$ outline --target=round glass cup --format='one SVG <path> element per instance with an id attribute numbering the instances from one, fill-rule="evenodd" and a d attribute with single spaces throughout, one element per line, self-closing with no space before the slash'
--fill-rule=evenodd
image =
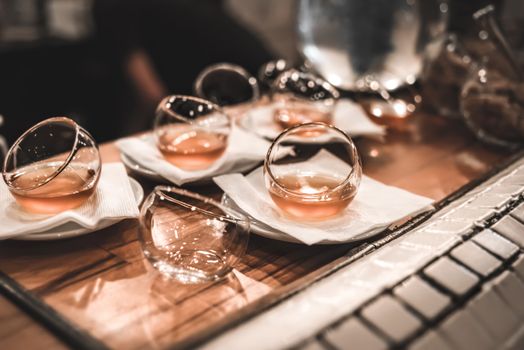
<path id="1" fill-rule="evenodd" d="M 268 151 L 264 164 L 264 177 L 265 185 L 271 198 L 284 215 L 301 220 L 321 220 L 333 217 L 341 213 L 351 202 L 357 193 L 362 175 L 362 169 L 358 152 L 355 145 L 349 136 L 341 130 L 333 126 L 318 122 L 304 124 L 287 129 L 274 140 Z M 291 153 L 289 147 L 293 147 Z"/>
<path id="2" fill-rule="evenodd" d="M 256 78 L 249 73 L 242 67 L 237 65 L 226 63 L 219 63 L 208 67 L 198 74 L 194 84 L 194 90 L 196 95 L 201 98 L 206 99 L 220 106 L 230 106 L 248 103 L 256 101 L 260 98 L 260 89 Z"/>
<path id="3" fill-rule="evenodd" d="M 3 168 L 3 178 L 9 189 L 19 205 L 28 212 L 42 214 L 54 214 L 80 206 L 94 193 L 101 171 L 101 160 L 97 143 L 90 134 L 71 119 L 64 117 L 53 117 L 40 122 L 21 135 L 10 148 L 5 158 Z"/>
<path id="4" fill-rule="evenodd" d="M 250 223 L 247 217 L 211 199 L 186 190 L 164 186 L 157 186 L 145 201 L 141 210 L 140 221 L 141 226 L 140 241 L 145 255 L 153 265 L 157 269 L 164 274 L 183 283 L 196 283 L 216 280 L 227 275 L 235 264 L 245 253 L 249 237 Z"/>
<path id="5" fill-rule="evenodd" d="M 279 59 L 277 60 L 273 60 L 266 63 L 261 66 L 258 72 L 258 78 L 260 83 L 267 88 L 270 88 L 279 75 L 288 70 L 292 68 L 292 65 L 287 61 L 283 59 Z"/>
<path id="6" fill-rule="evenodd" d="M 314 122 L 318 122 L 331 123 L 334 109 L 339 97 L 338 91 L 330 84 L 324 80 L 313 74 L 299 71 L 295 69 L 291 69 L 279 75 L 273 83 L 271 91 L 271 99 L 275 107 L 274 116 L 274 121 L 284 129 L 305 123 Z"/>
<path id="7" fill-rule="evenodd" d="M 406 82 L 405 86 L 394 91 L 388 91 L 374 76 L 367 76 L 358 83 L 364 85 L 366 90 L 373 92 L 372 96 L 365 98 L 359 99 L 360 104 L 371 120 L 378 124 L 393 127 L 398 127 L 402 128 L 406 121 L 416 110 L 422 101 L 422 97 L 418 93 L 411 85 L 415 81 Z"/>
<path id="8" fill-rule="evenodd" d="M 220 107 L 207 100 L 194 97 L 179 95 L 173 95 L 165 98 L 161 101 L 157 109 L 154 125 L 154 130 L 157 146 L 167 161 L 181 169 L 189 171 L 195 171 L 209 168 L 225 154 L 231 129 L 231 121 L 228 115 L 223 112 Z"/>

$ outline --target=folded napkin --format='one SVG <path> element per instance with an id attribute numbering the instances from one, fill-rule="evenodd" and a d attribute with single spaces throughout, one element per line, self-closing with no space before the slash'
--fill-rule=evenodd
<path id="1" fill-rule="evenodd" d="M 409 215 L 413 215 L 431 207 L 432 200 L 406 191 L 401 189 L 385 185 L 368 177 L 363 176 L 357 195 L 346 209 L 336 217 L 320 221 L 309 222 L 301 220 L 294 220 L 283 215 L 280 210 L 271 199 L 264 183 L 262 168 L 258 168 L 246 177 L 240 174 L 232 174 L 215 177 L 214 181 L 242 210 L 255 219 L 306 244 L 310 245 L 322 242 L 346 242 L 353 238 L 367 233 L 376 232 L 386 228 L 393 223 Z M 315 164 L 326 169 L 338 169 L 348 165 L 328 151 L 322 150 L 316 155 Z"/>
<path id="2" fill-rule="evenodd" d="M 68 222 L 74 222 L 85 228 L 95 229 L 101 221 L 111 219 L 117 220 L 128 218 L 135 218 L 139 216 L 139 210 L 124 166 L 120 163 L 112 163 L 110 164 L 103 164 L 100 178 L 94 193 L 84 204 L 77 208 L 69 210 L 53 215 L 32 214 L 25 211 L 17 204 L 4 182 L 0 180 L 0 223 L 0 240 L 26 234 L 43 232 Z"/>
<path id="3" fill-rule="evenodd" d="M 333 125 L 348 133 L 352 137 L 361 136 L 369 136 L 380 137 L 384 135 L 386 131 L 384 127 L 376 124 L 371 121 L 361 107 L 356 103 L 348 99 L 342 99 L 337 103 L 333 117 Z M 269 139 L 273 139 L 282 132 L 282 127 L 273 120 L 276 104 L 270 104 L 253 108 L 247 112 L 245 117 L 240 120 L 240 124 L 246 129 L 252 131 L 256 134 Z"/>
<path id="4" fill-rule="evenodd" d="M 181 169 L 166 161 L 156 146 L 154 135 L 150 133 L 139 137 L 131 137 L 118 140 L 116 144 L 120 151 L 133 160 L 142 166 L 155 172 L 166 179 L 177 185 L 181 185 L 200 180 L 210 179 L 214 176 L 231 172 L 241 172 L 252 168 L 264 159 L 270 144 L 269 142 L 260 138 L 237 127 L 233 127 L 229 139 L 229 143 L 224 155 L 209 168 L 195 171 L 188 171 Z"/>

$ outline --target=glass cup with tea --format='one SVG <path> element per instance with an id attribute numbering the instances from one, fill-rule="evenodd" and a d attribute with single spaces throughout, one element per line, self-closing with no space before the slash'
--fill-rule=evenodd
<path id="1" fill-rule="evenodd" d="M 224 113 L 221 108 L 209 101 L 194 97 L 179 95 L 173 95 L 165 98 L 161 101 L 157 109 L 154 130 L 157 146 L 167 161 L 181 169 L 189 171 L 194 171 L 206 169 L 210 167 L 223 156 L 226 151 L 231 130 L 231 122 L 229 116 Z"/>
<path id="2" fill-rule="evenodd" d="M 145 255 L 155 268 L 164 274 L 183 283 L 195 283 L 212 281 L 226 276 L 245 253 L 248 242 L 250 227 L 250 223 L 247 217 L 211 199 L 189 191 L 165 186 L 157 186 L 145 201 L 141 211 L 140 220 L 141 226 L 140 241 Z"/>
<path id="3" fill-rule="evenodd" d="M 331 123 L 334 110 L 339 97 L 339 92 L 330 84 L 326 81 L 311 73 L 301 72 L 295 69 L 291 69 L 279 75 L 273 83 L 271 91 L 271 98 L 274 105 L 274 121 L 284 129 L 304 123 L 317 122 Z"/>
<path id="4" fill-rule="evenodd" d="M 281 209 L 285 216 L 296 219 L 305 220 L 319 220 L 334 217 L 342 212 L 351 202 L 357 193 L 362 175 L 360 159 L 355 145 L 349 136 L 338 128 L 322 123 L 317 122 L 304 124 L 289 128 L 278 136 L 272 144 L 267 154 L 264 164 L 264 177 L 265 185 L 274 203 Z M 284 150 L 291 146 L 294 151 L 290 154 Z"/>
<path id="5" fill-rule="evenodd" d="M 422 97 L 413 89 L 409 83 L 413 83 L 414 81 L 407 82 L 406 86 L 393 92 L 387 90 L 374 76 L 367 76 L 358 83 L 375 94 L 358 100 L 372 121 L 378 124 L 388 126 L 395 126 L 402 127 L 403 123 L 414 113 L 422 101 Z"/>
<path id="6" fill-rule="evenodd" d="M 101 171 L 101 160 L 97 143 L 90 134 L 71 119 L 64 117 L 55 117 L 44 120 L 32 127 L 20 136 L 9 150 L 4 161 L 3 172 L 3 178 L 9 189 L 19 205 L 28 212 L 42 214 L 54 214 L 80 206 L 94 193 Z"/>

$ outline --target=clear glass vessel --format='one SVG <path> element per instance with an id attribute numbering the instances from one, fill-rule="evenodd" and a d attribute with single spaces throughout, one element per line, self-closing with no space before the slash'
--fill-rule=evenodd
<path id="1" fill-rule="evenodd" d="M 418 93 L 412 86 L 407 85 L 400 89 L 390 92 L 377 80 L 373 76 L 369 76 L 362 80 L 369 90 L 375 93 L 373 96 L 359 99 L 360 104 L 371 120 L 378 124 L 393 127 L 402 127 L 405 122 L 416 110 L 422 101 L 422 97 Z"/>
<path id="2" fill-rule="evenodd" d="M 456 34 L 449 34 L 438 56 L 431 62 L 426 64 L 421 81 L 421 92 L 424 99 L 424 105 L 434 112 L 441 116 L 458 119 L 461 118 L 460 105 L 460 92 L 471 68 L 472 60 L 471 56 L 465 51 Z"/>
<path id="3" fill-rule="evenodd" d="M 492 45 L 493 49 L 487 52 L 478 63 L 472 66 L 471 72 L 462 89 L 460 102 L 461 110 L 467 125 L 481 141 L 500 146 L 511 148 L 516 148 L 522 145 L 524 140 L 524 71 L 516 57 L 515 53 L 498 24 L 495 17 L 495 9 L 491 4 L 475 12 L 473 16 L 483 29 L 487 42 Z"/>
<path id="4" fill-rule="evenodd" d="M 516 148 L 522 145 L 524 140 L 524 82 L 511 76 L 506 75 L 495 69 L 480 65 L 472 70 L 462 90 L 460 103 L 462 113 L 467 125 L 481 141 L 495 145 L 510 148 Z"/>
<path id="5" fill-rule="evenodd" d="M 197 77 L 194 84 L 194 88 L 195 94 L 199 97 L 210 101 L 221 106 L 230 106 L 258 101 L 260 97 L 260 90 L 257 79 L 254 77 L 242 67 L 234 64 L 226 63 L 219 63 L 205 68 Z"/>
<path id="6" fill-rule="evenodd" d="M 270 61 L 261 66 L 259 70 L 258 75 L 259 82 L 265 86 L 266 88 L 270 88 L 279 75 L 288 70 L 293 68 L 290 62 L 283 59 L 276 60 Z"/>
<path id="7" fill-rule="evenodd" d="M 245 216 L 211 199 L 186 190 L 164 186 L 157 186 L 145 201 L 141 210 L 140 221 L 141 226 L 140 235 L 140 241 L 145 255 L 153 265 L 157 269 L 164 274 L 183 283 L 196 283 L 216 280 L 227 275 L 245 253 L 248 242 L 250 227 L 250 222 Z"/>
<path id="8" fill-rule="evenodd" d="M 355 145 L 349 136 L 338 128 L 322 123 L 307 123 L 287 129 L 275 139 L 268 151 L 264 164 L 264 177 L 265 185 L 272 199 L 285 215 L 295 219 L 306 220 L 320 220 L 335 216 L 343 211 L 350 203 L 357 194 L 362 174 L 360 158 Z M 290 145 L 294 148 L 292 152 L 286 151 Z"/>
<path id="9" fill-rule="evenodd" d="M 207 100 L 194 97 L 179 95 L 172 95 L 163 99 L 157 108 L 154 129 L 157 146 L 167 161 L 183 170 L 194 171 L 209 168 L 219 159 L 223 156 L 227 149 L 231 126 L 230 117 L 222 111 L 220 107 Z"/>
<path id="10" fill-rule="evenodd" d="M 64 117 L 55 117 L 44 120 L 32 127 L 19 137 L 9 150 L 4 161 L 3 172 L 3 179 L 18 203 L 28 212 L 43 214 L 54 214 L 80 206 L 94 193 L 101 171 L 101 160 L 97 143 L 90 134 L 71 119 Z"/>
<path id="11" fill-rule="evenodd" d="M 297 15 L 299 50 L 312 68 L 325 79 L 338 88 L 345 90 L 359 90 L 358 81 L 367 75 L 373 75 L 389 92 L 417 79 L 422 69 L 424 58 L 438 50 L 446 29 L 448 8 L 447 2 L 440 0 L 375 0 L 371 1 L 355 0 L 298 0 Z"/>
<path id="12" fill-rule="evenodd" d="M 318 122 L 331 123 L 334 109 L 339 98 L 339 92 L 330 84 L 326 81 L 311 73 L 302 72 L 292 69 L 283 73 L 274 81 L 271 92 L 271 98 L 275 108 L 274 117 L 275 122 L 280 125 L 283 129 L 305 123 L 314 122 Z"/>

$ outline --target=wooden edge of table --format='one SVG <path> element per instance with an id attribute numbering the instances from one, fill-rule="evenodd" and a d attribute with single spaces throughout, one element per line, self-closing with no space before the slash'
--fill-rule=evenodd
<path id="1" fill-rule="evenodd" d="M 349 250 L 339 258 L 309 274 L 265 296 L 234 314 L 227 316 L 220 322 L 210 327 L 196 335 L 188 338 L 175 345 L 174 349 L 194 347 L 205 342 L 220 333 L 232 328 L 293 296 L 306 288 L 370 253 L 389 242 L 397 238 L 432 216 L 435 211 L 447 205 L 484 181 L 507 167 L 521 157 L 524 153 L 522 151 L 517 153 L 479 178 L 471 181 L 435 204 L 435 209 L 424 212 L 409 220 L 393 230 L 385 230 L 374 242 L 363 242 Z M 18 283 L 0 271 L 0 292 L 69 346 L 80 349 L 107 349 L 106 345 L 71 322 L 41 300 L 33 295 Z M 108 152 L 109 156 L 104 158 L 105 162 L 118 160 L 118 151 L 116 147 Z M 115 147 L 112 143 L 101 147 Z M 338 249 L 347 249 L 347 246 L 339 246 Z"/>
<path id="2" fill-rule="evenodd" d="M 430 218 L 434 213 L 448 205 L 485 181 L 514 163 L 524 155 L 524 151 L 520 151 L 482 176 L 469 182 L 439 201 L 435 203 L 433 208 L 417 215 L 391 230 L 387 229 L 371 242 L 359 245 L 352 249 L 346 254 L 328 264 L 280 289 L 278 293 L 272 292 L 240 311 L 226 318 L 221 322 L 194 337 L 189 338 L 175 345 L 170 349 L 181 349 L 192 348 L 204 343 L 219 334 L 231 329 L 282 302 L 328 276 L 371 253 L 381 247 L 404 234 Z"/>
<path id="3" fill-rule="evenodd" d="M 51 307 L 28 291 L 0 270 L 0 293 L 16 305 L 34 319 L 46 327 L 52 333 L 65 343 L 75 349 L 109 349 L 104 344 L 66 319 Z"/>

